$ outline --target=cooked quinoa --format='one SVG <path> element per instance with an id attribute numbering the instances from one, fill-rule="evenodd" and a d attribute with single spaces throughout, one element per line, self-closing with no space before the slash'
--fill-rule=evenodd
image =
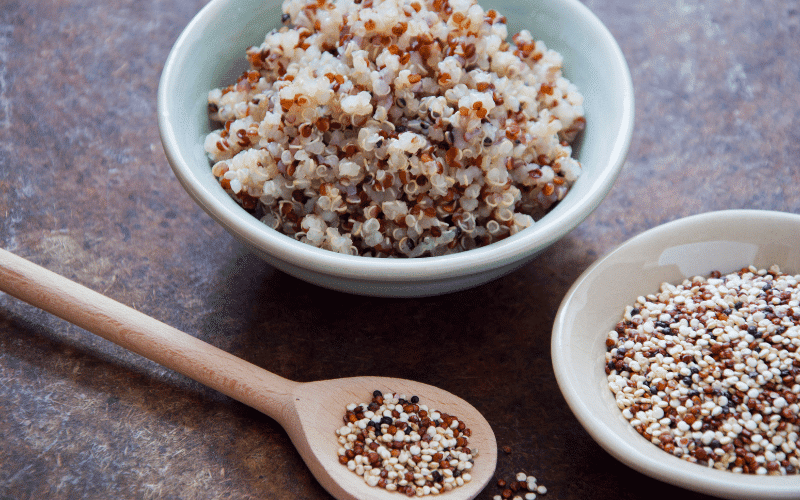
<path id="1" fill-rule="evenodd" d="M 270 227 L 306 243 L 337 252 L 367 256 L 415 257 L 447 254 L 487 245 L 530 227 L 568 192 L 582 168 L 572 156 L 571 143 L 585 125 L 582 94 L 561 73 L 562 57 L 524 29 L 507 42 L 506 18 L 469 0 L 317 0 L 313 2 L 286 0 L 283 5 L 282 28 L 267 33 L 264 43 L 246 50 L 250 68 L 232 85 L 209 92 L 209 117 L 224 126 L 208 135 L 204 144 L 219 182 L 241 205 Z"/>

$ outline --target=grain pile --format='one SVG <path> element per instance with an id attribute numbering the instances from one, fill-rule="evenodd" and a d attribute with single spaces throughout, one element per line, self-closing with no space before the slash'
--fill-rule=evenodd
<path id="1" fill-rule="evenodd" d="M 232 85 L 209 92 L 209 116 L 221 126 L 206 137 L 205 148 L 213 163 L 212 173 L 239 203 L 270 227 L 306 243 L 337 252 L 367 256 L 415 257 L 447 254 L 486 245 L 526 229 L 564 197 L 581 172 L 570 145 L 585 124 L 582 95 L 561 73 L 562 57 L 523 30 L 507 42 L 506 18 L 469 0 L 319 0 L 312 2 L 289 0 L 284 3 L 283 27 L 267 34 L 264 43 L 247 51 L 250 68 Z"/>

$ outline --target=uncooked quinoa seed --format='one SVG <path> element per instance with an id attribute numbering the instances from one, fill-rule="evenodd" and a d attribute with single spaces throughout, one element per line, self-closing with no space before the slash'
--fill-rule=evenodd
<path id="1" fill-rule="evenodd" d="M 208 97 L 209 117 L 220 126 L 204 139 L 214 175 L 231 196 L 266 225 L 310 245 L 347 254 L 382 257 L 415 257 L 447 254 L 487 245 L 530 227 L 567 194 L 582 168 L 572 156 L 572 142 L 585 126 L 582 94 L 561 74 L 562 57 L 524 29 L 507 41 L 506 18 L 494 10 L 486 11 L 473 0 L 286 0 L 283 4 L 283 27 L 267 34 L 263 43 L 246 50 L 250 68 L 229 86 L 211 90 Z"/>
<path id="2" fill-rule="evenodd" d="M 538 495 L 543 495 L 547 493 L 547 487 L 537 484 L 537 480 L 535 476 L 530 476 L 523 472 L 516 473 L 515 481 L 507 481 L 501 478 L 497 482 L 497 486 L 502 490 L 501 493 L 493 496 L 493 500 L 535 500 Z"/>
<path id="3" fill-rule="evenodd" d="M 659 293 L 638 298 L 635 304 L 626 308 L 623 319 L 607 337 L 606 371 L 609 385 L 623 414 L 640 434 L 667 452 L 691 462 L 738 473 L 780 475 L 797 474 L 800 467 L 798 424 L 800 388 L 800 275 L 783 274 L 777 266 L 760 270 L 752 266 L 724 276 L 715 271 L 709 278 L 695 277 L 677 285 L 663 284 Z"/>
<path id="4" fill-rule="evenodd" d="M 419 398 L 375 391 L 371 402 L 348 405 L 344 418 L 345 425 L 337 431 L 339 443 L 339 462 L 355 473 L 363 477 L 368 485 L 413 496 L 433 495 L 449 491 L 471 480 L 470 472 L 477 454 L 468 447 L 468 439 L 471 433 L 470 429 L 456 417 L 429 408 L 423 404 L 419 404 Z"/>

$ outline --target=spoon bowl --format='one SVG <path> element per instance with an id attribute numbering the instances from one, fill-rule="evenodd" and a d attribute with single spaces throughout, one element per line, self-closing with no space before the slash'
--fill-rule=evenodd
<path id="1" fill-rule="evenodd" d="M 402 494 L 367 485 L 363 478 L 338 462 L 339 443 L 335 431 L 342 426 L 347 404 L 369 400 L 374 390 L 420 397 L 421 402 L 433 408 L 455 415 L 471 429 L 470 448 L 479 454 L 471 471 L 471 481 L 439 495 L 449 500 L 474 499 L 493 477 L 497 459 L 497 445 L 491 426 L 472 405 L 447 391 L 422 383 L 396 378 L 363 376 L 302 383 L 283 378 L 124 305 L 6 251 L 0 248 L 0 290 L 197 381 L 260 411 L 277 421 L 285 430 L 316 479 L 332 496 L 340 500 L 356 500 L 363 499 L 388 500 L 401 498 Z"/>
<path id="2" fill-rule="evenodd" d="M 472 431 L 469 441 L 473 454 L 478 453 L 474 467 L 470 471 L 472 481 L 443 494 L 447 498 L 473 498 L 479 494 L 493 477 L 497 455 L 497 447 L 491 427 L 474 407 L 465 401 L 439 388 L 418 382 L 394 378 L 365 376 L 330 380 L 299 384 L 293 392 L 295 399 L 293 407 L 297 414 L 289 416 L 286 425 L 281 422 L 312 472 L 329 492 L 336 498 L 354 498 L 397 499 L 401 494 L 368 486 L 363 479 L 339 463 L 337 452 L 339 447 L 332 430 L 342 426 L 342 418 L 346 404 L 363 402 L 376 390 L 408 395 L 419 395 L 421 403 L 454 415 L 467 424 Z M 294 433 L 287 430 L 297 421 L 302 430 Z M 334 481 L 328 486 L 320 477 L 330 477 Z"/>

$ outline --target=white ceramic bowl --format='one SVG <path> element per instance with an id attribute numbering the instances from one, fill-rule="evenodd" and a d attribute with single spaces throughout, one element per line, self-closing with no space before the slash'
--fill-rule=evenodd
<path id="1" fill-rule="evenodd" d="M 555 321 L 552 339 L 552 359 L 558 383 L 571 409 L 589 434 L 610 454 L 633 469 L 662 481 L 706 494 L 733 499 L 800 499 L 800 476 L 773 477 L 736 474 L 712 469 L 687 462 L 670 455 L 640 436 L 622 415 L 608 386 L 605 371 L 605 338 L 620 319 L 626 305 L 633 304 L 638 296 L 656 292 L 662 282 L 680 283 L 684 278 L 708 274 L 715 270 L 726 273 L 751 265 L 764 268 L 777 263 L 783 272 L 800 273 L 800 215 L 768 211 L 730 210 L 687 217 L 655 228 L 636 236 L 593 264 L 573 285 L 563 300 Z"/>
<path id="2" fill-rule="evenodd" d="M 614 183 L 627 154 L 633 126 L 633 89 L 628 66 L 615 40 L 599 20 L 577 0 L 493 0 L 481 2 L 485 8 L 495 8 L 509 19 L 510 35 L 524 28 L 564 56 L 564 74 L 584 93 L 587 127 L 576 149 L 584 171 L 564 200 L 535 226 L 495 244 L 455 255 L 410 259 L 380 259 L 343 255 L 313 247 L 271 230 L 237 205 L 223 190 L 211 174 L 209 162 L 203 150 L 204 137 L 211 130 L 206 107 L 208 90 L 232 83 L 246 67 L 245 49 L 261 43 L 267 31 L 280 25 L 280 0 L 212 0 L 196 15 L 177 40 L 165 64 L 158 91 L 158 120 L 162 142 L 170 165 L 189 195 L 229 232 L 277 268 L 299 278 L 329 288 L 361 294 L 385 296 L 419 296 L 439 294 L 483 284 L 518 268 L 577 226 L 597 207 Z"/>

